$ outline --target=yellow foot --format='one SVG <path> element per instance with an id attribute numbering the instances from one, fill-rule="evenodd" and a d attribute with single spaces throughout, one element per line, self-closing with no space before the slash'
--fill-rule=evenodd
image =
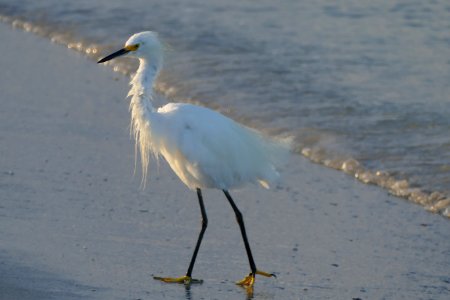
<path id="1" fill-rule="evenodd" d="M 168 277 L 159 277 L 155 276 L 153 277 L 155 280 L 159 280 L 168 283 L 179 283 L 187 285 L 194 284 L 199 284 L 203 283 L 203 280 L 195 279 L 194 279 L 189 276 L 184 276 L 176 278 Z"/>
<path id="2" fill-rule="evenodd" d="M 251 287 L 254 285 L 255 277 L 256 274 L 261 275 L 267 277 L 276 277 L 276 275 L 274 274 L 269 273 L 257 270 L 255 273 L 252 272 L 247 276 L 243 279 L 235 283 L 238 285 L 246 287 Z"/>

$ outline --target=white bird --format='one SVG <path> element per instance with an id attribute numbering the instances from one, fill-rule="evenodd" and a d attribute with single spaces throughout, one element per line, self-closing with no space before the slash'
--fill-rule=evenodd
<path id="1" fill-rule="evenodd" d="M 236 284 L 252 288 L 256 274 L 270 277 L 275 275 L 257 270 L 247 237 L 242 215 L 227 190 L 239 187 L 247 183 L 258 183 L 267 189 L 280 176 L 275 167 L 285 150 L 280 145 L 264 137 L 257 132 L 241 125 L 217 112 L 204 107 L 182 103 L 170 103 L 158 108 L 152 106 L 153 84 L 163 66 L 163 46 L 155 32 L 147 31 L 132 35 L 126 42 L 124 48 L 101 59 L 97 63 L 102 63 L 122 55 L 128 54 L 139 59 L 140 63 L 138 70 L 130 82 L 131 88 L 128 95 L 130 97 L 131 127 L 141 159 L 144 179 L 147 173 L 150 156 L 163 157 L 183 183 L 191 190 L 196 190 L 202 215 L 202 227 L 186 275 L 178 278 L 164 277 L 153 277 L 162 281 L 189 284 L 202 282 L 191 277 L 194 264 L 208 221 L 202 196 L 201 189 L 210 188 L 221 189 L 235 212 L 244 242 L 251 270 L 250 274 Z"/>

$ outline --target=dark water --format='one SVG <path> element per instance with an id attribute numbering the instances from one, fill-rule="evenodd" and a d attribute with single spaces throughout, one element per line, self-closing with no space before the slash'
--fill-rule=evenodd
<path id="1" fill-rule="evenodd" d="M 30 1 L 0 0 L 1 19 L 23 29 L 38 33 L 96 58 L 112 49 L 119 48 L 131 33 L 144 30 L 156 30 L 172 49 L 167 56 L 166 70 L 159 83 L 159 92 L 177 100 L 197 102 L 217 109 L 249 125 L 273 134 L 293 137 L 296 151 L 319 163 L 347 172 L 364 182 L 380 185 L 394 194 L 423 205 L 428 209 L 450 217 L 450 2 L 445 0 L 429 1 L 293 1 L 227 1 L 183 0 L 85 1 L 53 0 Z M 117 65 L 116 70 L 130 72 L 129 66 Z"/>

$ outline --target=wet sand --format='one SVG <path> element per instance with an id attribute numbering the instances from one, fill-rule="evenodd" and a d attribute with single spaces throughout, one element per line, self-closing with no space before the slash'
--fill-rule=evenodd
<path id="1" fill-rule="evenodd" d="M 233 284 L 249 271 L 244 248 L 234 216 L 224 196 L 219 191 L 207 190 L 204 194 L 209 223 L 193 275 L 206 281 L 187 290 L 181 285 L 168 285 L 153 280 L 152 275 L 181 276 L 186 271 L 200 227 L 200 214 L 195 194 L 183 186 L 163 161 L 150 165 L 150 178 L 144 191 L 140 187 L 140 173 L 134 174 L 134 144 L 129 135 L 128 101 L 124 99 L 128 88 L 127 79 L 74 52 L 28 33 L 16 31 L 1 23 L 0 129 L 0 299 L 247 299 L 247 292 Z M 450 225 L 448 220 L 425 211 L 420 207 L 389 195 L 381 189 L 363 184 L 344 174 L 315 165 L 300 157 L 294 155 L 282 171 L 284 180 L 280 187 L 268 191 L 251 186 L 232 193 L 244 216 L 250 241 L 258 268 L 277 274 L 277 279 L 257 278 L 253 299 L 448 299 L 450 295 Z"/>

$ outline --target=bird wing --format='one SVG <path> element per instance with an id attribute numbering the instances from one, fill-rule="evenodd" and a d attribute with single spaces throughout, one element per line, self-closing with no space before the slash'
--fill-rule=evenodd
<path id="1" fill-rule="evenodd" d="M 249 182 L 258 182 L 266 187 L 278 177 L 278 173 L 275 168 L 277 158 L 281 152 L 281 147 L 266 139 L 256 132 L 239 124 L 215 111 L 202 107 L 189 104 L 179 104 L 171 103 L 157 110 L 164 120 L 161 135 L 166 137 L 164 143 L 162 154 L 182 181 L 191 188 L 202 187 L 227 189 L 240 186 Z"/>

